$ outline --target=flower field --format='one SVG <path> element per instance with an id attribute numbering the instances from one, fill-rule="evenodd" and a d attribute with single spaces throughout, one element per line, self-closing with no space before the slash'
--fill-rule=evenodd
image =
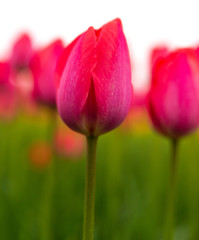
<path id="1" fill-rule="evenodd" d="M 79 157 L 72 158 L 55 153 L 51 159 L 42 165 L 35 164 L 30 153 L 31 146 L 36 142 L 45 142 L 50 144 L 48 135 L 53 126 L 49 118 L 49 113 L 34 115 L 21 115 L 9 122 L 1 121 L 0 129 L 1 135 L 0 142 L 0 233 L 1 239 L 6 240 L 14 239 L 19 240 L 40 240 L 80 240 L 82 235 L 82 228 L 86 155 L 84 151 Z M 155 133 L 149 125 L 145 117 L 140 121 L 131 119 L 132 123 L 130 127 L 124 123 L 120 128 L 100 137 L 97 153 L 96 204 L 95 239 L 107 239 L 118 240 L 123 239 L 158 240 L 163 238 L 166 209 L 170 162 L 170 144 L 167 139 Z M 180 140 L 178 156 L 179 166 L 177 180 L 175 220 L 175 240 L 195 240 L 199 238 L 198 218 L 199 212 L 199 176 L 198 172 L 199 166 L 199 150 L 198 146 L 199 138 L 198 132 Z M 38 154 L 34 151 L 38 162 L 42 161 L 38 144 Z"/>

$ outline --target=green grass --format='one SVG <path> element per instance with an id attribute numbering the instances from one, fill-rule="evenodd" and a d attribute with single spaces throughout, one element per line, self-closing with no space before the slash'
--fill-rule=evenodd
<path id="1" fill-rule="evenodd" d="M 21 117 L 12 122 L 0 122 L 0 129 L 0 240 L 80 240 L 82 235 L 85 169 L 85 154 L 77 161 L 54 156 L 52 162 L 44 169 L 37 170 L 30 163 L 28 151 L 31 143 L 37 139 L 48 140 L 48 121 L 37 118 Z M 166 206 L 170 158 L 170 145 L 168 140 L 152 131 L 140 134 L 122 133 L 118 129 L 100 137 L 97 153 L 96 213 L 95 230 L 95 240 L 161 240 L 163 236 Z M 199 240 L 199 137 L 196 133 L 185 138 L 180 142 L 177 193 L 176 201 L 175 240 Z"/>

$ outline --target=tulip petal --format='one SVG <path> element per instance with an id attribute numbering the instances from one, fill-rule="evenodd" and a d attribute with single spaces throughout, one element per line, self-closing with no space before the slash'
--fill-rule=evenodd
<path id="1" fill-rule="evenodd" d="M 76 131 L 84 133 L 86 132 L 85 118 L 84 109 L 88 96 L 92 78 L 91 74 L 92 70 L 96 64 L 96 37 L 94 29 L 91 26 L 86 32 L 79 36 L 79 38 L 75 40 L 75 43 L 72 43 L 68 50 L 65 50 L 65 58 L 66 64 L 62 74 L 59 86 L 57 99 L 59 112 L 66 124 L 71 128 Z M 58 71 L 62 72 L 63 66 L 60 66 Z"/>
<path id="2" fill-rule="evenodd" d="M 165 46 L 160 46 L 153 48 L 151 52 L 150 58 L 151 62 L 151 67 L 153 68 L 157 61 L 164 58 L 168 53 L 168 48 Z"/>
<path id="3" fill-rule="evenodd" d="M 19 70 L 24 68 L 28 68 L 32 57 L 34 53 L 31 37 L 27 34 L 25 33 L 19 36 L 19 37 L 14 44 L 13 47 L 11 55 L 10 63 L 13 70 Z"/>
<path id="4" fill-rule="evenodd" d="M 79 39 L 81 35 L 79 36 L 63 50 L 63 51 L 57 62 L 55 73 L 55 85 L 57 89 L 59 88 L 61 77 L 65 67 L 66 63 L 71 52 L 76 43 Z"/>
<path id="5" fill-rule="evenodd" d="M 96 135 L 103 132 L 110 131 L 121 123 L 126 115 L 130 107 L 130 101 L 132 93 L 131 74 L 131 70 L 130 61 L 127 44 L 123 32 L 121 22 L 119 19 L 117 19 L 105 25 L 99 30 L 97 32 L 98 41 L 97 44 L 97 63 L 92 73 L 93 76 L 95 89 L 97 89 L 96 93 L 97 109 L 97 126 L 101 126 L 96 130 Z"/>
<path id="6" fill-rule="evenodd" d="M 34 83 L 33 96 L 35 100 L 49 105 L 54 107 L 56 104 L 56 92 L 54 78 L 56 63 L 58 58 L 62 52 L 63 48 L 63 44 L 61 40 L 59 39 L 58 39 L 53 42 L 47 46 L 43 48 L 38 50 L 33 57 L 30 65 L 34 78 Z"/>

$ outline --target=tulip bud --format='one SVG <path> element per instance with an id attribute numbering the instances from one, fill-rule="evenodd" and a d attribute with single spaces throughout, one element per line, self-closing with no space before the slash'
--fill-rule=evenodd
<path id="1" fill-rule="evenodd" d="M 29 35 L 24 33 L 25 34 L 20 35 L 18 39 L 15 42 L 12 49 L 11 57 L 10 61 L 12 70 L 17 71 L 22 69 L 29 68 L 30 62 L 34 52 L 31 39 Z"/>
<path id="2" fill-rule="evenodd" d="M 15 112 L 16 106 L 16 98 L 14 88 L 10 81 L 10 62 L 8 61 L 1 61 L 0 64 L 0 117 L 7 118 L 12 118 Z"/>
<path id="3" fill-rule="evenodd" d="M 57 105 L 56 104 L 56 100 L 55 85 L 54 81 L 55 69 L 58 57 L 59 57 L 63 49 L 63 44 L 61 40 L 57 40 L 52 43 L 46 47 L 36 52 L 32 59 L 31 64 L 31 68 L 33 75 L 34 82 L 33 93 L 33 97 L 36 101 L 53 106 Z"/>
<path id="4" fill-rule="evenodd" d="M 64 51 L 58 62 L 56 74 L 57 96 L 57 100 L 58 110 L 63 120 L 71 129 L 89 136 L 97 136 L 116 128 L 124 119 L 127 114 L 130 107 L 132 94 L 131 71 L 129 53 L 125 37 L 122 28 L 121 21 L 117 19 L 102 26 L 99 30 L 94 30 L 92 26 L 85 32 L 75 39 Z"/>
<path id="5" fill-rule="evenodd" d="M 161 60 L 160 59 L 165 57 L 168 53 L 168 49 L 167 47 L 162 45 L 163 46 L 158 46 L 152 49 L 150 57 L 150 63 L 151 65 L 150 66 L 152 70 L 157 61 Z"/>
<path id="6" fill-rule="evenodd" d="M 179 49 L 175 51 L 167 54 L 163 51 L 163 55 L 157 59 L 152 68 L 152 75 L 151 88 L 148 95 L 148 110 L 153 124 L 157 130 L 163 134 L 175 139 L 187 134 L 198 126 L 199 122 L 199 59 L 195 50 L 193 49 Z"/>

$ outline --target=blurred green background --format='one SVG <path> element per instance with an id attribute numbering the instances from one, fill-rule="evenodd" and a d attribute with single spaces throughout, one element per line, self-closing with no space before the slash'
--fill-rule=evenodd
<path id="1" fill-rule="evenodd" d="M 33 142 L 40 140 L 51 143 L 50 134 L 52 126 L 48 118 L 43 118 L 39 115 L 34 117 L 21 115 L 10 121 L 1 121 L 0 126 L 0 240 L 81 240 L 82 232 L 86 153 L 77 159 L 55 155 L 44 167 L 36 167 L 31 161 L 30 147 Z M 170 142 L 146 126 L 137 127 L 130 131 L 124 126 L 100 137 L 97 152 L 96 214 L 95 229 L 95 240 L 159 240 L 163 237 L 169 177 L 170 155 Z M 181 140 L 178 156 L 179 163 L 176 199 L 175 240 L 199 240 L 199 134 L 195 133 Z M 34 153 L 39 162 L 40 154 Z"/>

